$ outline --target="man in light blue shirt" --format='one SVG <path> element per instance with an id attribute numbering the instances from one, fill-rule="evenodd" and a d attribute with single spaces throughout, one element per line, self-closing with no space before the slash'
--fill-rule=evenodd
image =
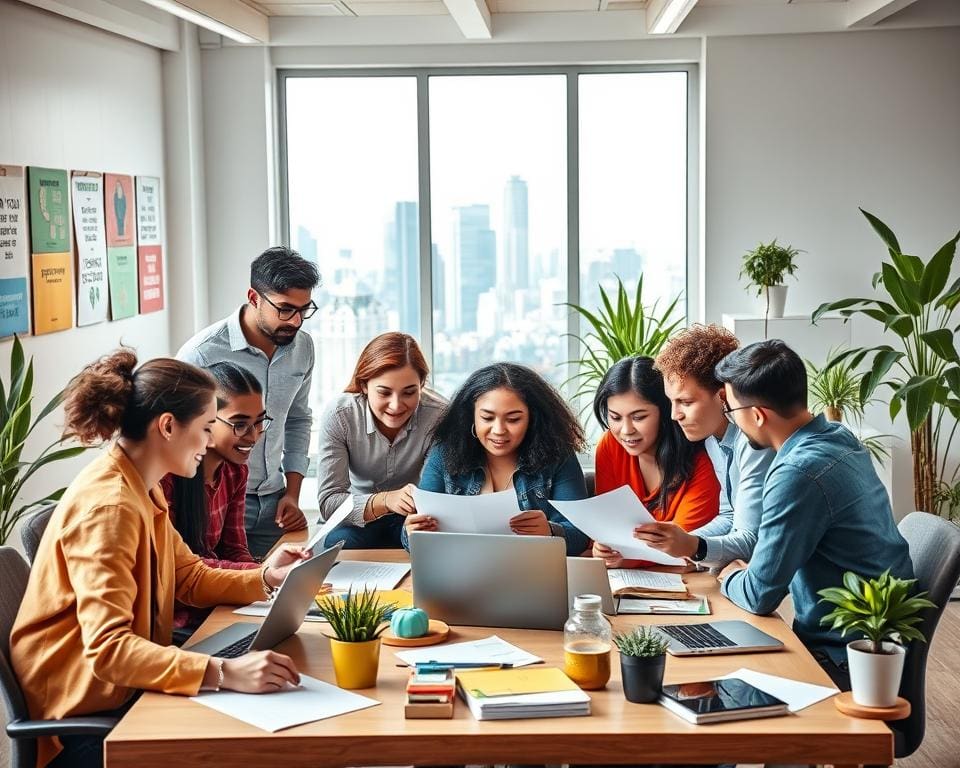
<path id="1" fill-rule="evenodd" d="M 773 612 L 790 591 L 795 611 L 794 629 L 839 686 L 847 686 L 845 644 L 849 640 L 819 623 L 831 606 L 820 603 L 818 590 L 842 585 L 843 574 L 849 570 L 865 578 L 875 578 L 888 569 L 894 577 L 909 579 L 914 576 L 908 549 L 894 522 L 889 498 L 874 468 L 869 453 L 847 428 L 811 414 L 807 407 L 807 379 L 803 361 L 781 340 L 766 340 L 731 353 L 716 367 L 717 378 L 725 384 L 727 412 L 754 446 L 776 449 L 763 489 L 763 509 L 757 544 L 749 564 L 734 560 L 720 575 L 723 594 L 740 607 L 757 615 Z"/>
<path id="2" fill-rule="evenodd" d="M 312 418 L 309 398 L 314 362 L 314 346 L 311 337 L 301 329 L 302 323 L 317 310 L 310 294 L 319 282 L 319 273 L 314 265 L 289 248 L 279 246 L 268 249 L 251 263 L 251 279 L 246 302 L 227 317 L 195 335 L 176 353 L 178 358 L 201 367 L 207 367 L 217 362 L 228 361 L 250 370 L 262 384 L 267 414 L 273 419 L 271 427 L 255 445 L 250 455 L 246 499 L 245 522 L 249 549 L 255 557 L 263 557 L 285 531 L 302 529 L 307 524 L 299 505 L 300 487 L 309 463 L 308 453 Z"/>
<path id="3" fill-rule="evenodd" d="M 665 391 L 672 404 L 672 416 L 691 442 L 703 441 L 720 485 L 720 514 L 707 524 L 689 533 L 670 522 L 652 523 L 639 528 L 638 537 L 657 549 L 677 557 L 684 557 L 713 566 L 722 566 L 735 559 L 749 560 L 756 542 L 762 508 L 762 493 L 765 476 L 775 453 L 770 450 L 754 450 L 739 429 L 725 418 L 724 385 L 715 378 L 714 367 L 727 355 L 739 346 L 737 338 L 726 329 L 715 325 L 693 325 L 669 341 L 658 356 L 656 365 L 663 375 Z"/>

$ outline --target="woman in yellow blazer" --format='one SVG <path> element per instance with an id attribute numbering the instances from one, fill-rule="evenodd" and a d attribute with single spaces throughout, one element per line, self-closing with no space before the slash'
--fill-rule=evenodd
<path id="1" fill-rule="evenodd" d="M 271 651 L 254 652 L 229 661 L 171 647 L 174 601 L 200 607 L 226 603 L 246 604 L 262 598 L 280 584 L 291 566 L 311 553 L 297 547 L 283 546 L 258 571 L 211 570 L 186 546 L 171 524 L 159 481 L 167 472 L 186 477 L 194 475 L 211 441 L 211 428 L 216 418 L 215 383 L 209 374 L 179 360 L 153 359 L 135 370 L 137 360 L 134 352 L 123 348 L 87 367 L 70 383 L 65 398 L 66 431 L 87 445 L 119 437 L 74 479 L 60 501 L 44 534 L 11 636 L 11 658 L 32 718 L 50 718 L 123 711 L 142 689 L 192 696 L 202 689 L 266 693 L 300 682 L 291 658 Z M 102 767 L 102 740 L 86 736 L 41 739 L 37 766 Z"/>

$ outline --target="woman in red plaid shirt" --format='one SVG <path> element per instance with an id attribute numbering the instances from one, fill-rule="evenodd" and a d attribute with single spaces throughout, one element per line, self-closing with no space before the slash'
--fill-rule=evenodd
<path id="1" fill-rule="evenodd" d="M 213 444 L 204 455 L 200 471 L 191 479 L 167 474 L 161 481 L 173 524 L 189 547 L 211 568 L 252 569 L 261 567 L 249 552 L 244 525 L 245 497 L 248 472 L 247 459 L 271 420 L 265 411 L 261 385 L 251 372 L 233 363 L 221 362 L 205 368 L 217 382 L 217 414 L 212 436 Z M 183 643 L 202 622 L 211 611 L 177 604 L 175 612 L 175 642 Z"/>

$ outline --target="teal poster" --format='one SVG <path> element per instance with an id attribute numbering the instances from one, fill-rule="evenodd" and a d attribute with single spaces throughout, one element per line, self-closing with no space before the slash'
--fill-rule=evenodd
<path id="1" fill-rule="evenodd" d="M 28 168 L 32 254 L 60 253 L 69 252 L 71 248 L 70 195 L 67 171 L 38 167 Z"/>
<path id="2" fill-rule="evenodd" d="M 0 336 L 29 333 L 30 315 L 28 282 L 29 260 L 25 173 L 22 166 L 0 165 Z"/>
<path id="3" fill-rule="evenodd" d="M 108 281 L 110 297 L 110 311 L 112 320 L 122 319 L 136 315 L 138 311 L 138 288 L 136 246 L 120 246 L 107 248 L 108 266 Z"/>

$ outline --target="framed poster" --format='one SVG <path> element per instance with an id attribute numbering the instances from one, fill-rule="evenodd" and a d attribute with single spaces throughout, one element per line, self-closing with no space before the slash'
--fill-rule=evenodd
<path id="1" fill-rule="evenodd" d="M 9 336 L 15 334 L 28 334 L 30 330 L 30 309 L 28 275 L 30 267 L 28 231 L 26 183 L 25 170 L 22 166 L 0 165 L 0 336 Z"/>
<path id="2" fill-rule="evenodd" d="M 88 172 L 74 172 L 71 178 L 77 282 L 77 326 L 85 326 L 105 321 L 108 315 L 107 252 L 104 209 L 103 178 L 100 173 Z"/>
<path id="3" fill-rule="evenodd" d="M 138 311 L 138 290 L 133 179 L 130 175 L 109 174 L 104 175 L 104 200 L 106 215 L 106 227 L 109 293 L 111 319 L 116 320 L 136 315 Z"/>
<path id="4" fill-rule="evenodd" d="M 72 328 L 73 323 L 73 304 L 70 199 L 67 171 L 30 166 L 28 172 L 33 302 L 33 327 L 36 335 Z"/>
<path id="5" fill-rule="evenodd" d="M 160 205 L 160 179 L 154 177 L 136 176 L 136 185 L 137 226 L 139 286 L 139 304 L 141 314 L 164 309 L 164 294 Z"/>

